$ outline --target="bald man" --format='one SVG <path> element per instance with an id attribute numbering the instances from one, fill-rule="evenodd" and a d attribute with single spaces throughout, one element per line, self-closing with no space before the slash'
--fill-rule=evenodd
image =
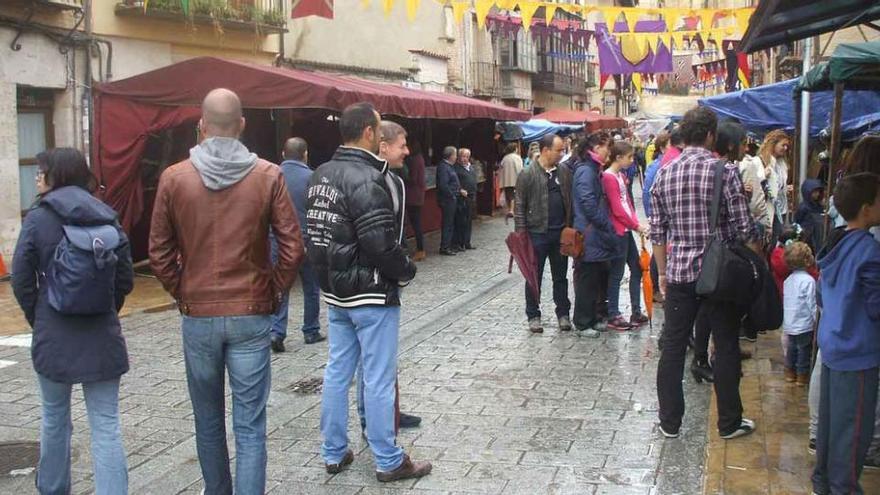
<path id="1" fill-rule="evenodd" d="M 215 89 L 204 98 L 199 129 L 201 142 L 190 150 L 190 158 L 167 168 L 160 178 L 151 224 L 149 255 L 151 269 L 169 293 L 174 297 L 182 314 L 182 337 L 188 386 L 194 414 L 197 450 L 206 494 L 233 494 L 226 437 L 224 375 L 228 372 L 233 404 L 233 427 L 236 439 L 236 471 L 234 492 L 240 494 L 264 493 L 266 476 L 266 407 L 270 389 L 270 338 L 271 316 L 290 285 L 305 254 L 299 224 L 280 168 L 250 152 L 238 139 L 246 123 L 236 94 L 226 89 Z M 273 264 L 269 255 L 269 227 L 278 241 L 278 261 Z"/>
<path id="2" fill-rule="evenodd" d="M 308 146 L 306 141 L 299 137 L 292 137 L 285 142 L 283 153 L 284 159 L 280 165 L 288 191 L 293 202 L 301 228 L 301 232 L 304 242 L 308 242 L 306 224 L 306 208 L 308 184 L 311 178 L 312 171 L 308 165 Z M 310 345 L 327 339 L 320 331 L 320 287 L 314 269 L 306 257 L 301 265 L 299 271 L 303 294 L 303 325 L 301 329 L 305 344 Z M 282 302 L 273 316 L 271 344 L 273 352 L 278 353 L 286 352 L 284 342 L 287 336 L 289 301 L 290 292 L 285 292 Z M 272 238 L 273 259 L 277 252 L 277 246 Z"/>

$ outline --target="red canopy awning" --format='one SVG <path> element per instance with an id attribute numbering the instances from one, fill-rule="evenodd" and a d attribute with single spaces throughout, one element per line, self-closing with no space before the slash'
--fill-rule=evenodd
<path id="1" fill-rule="evenodd" d="M 95 128 L 93 146 L 93 170 L 103 188 L 101 198 L 119 212 L 122 225 L 128 230 L 138 221 L 144 210 L 142 185 L 139 164 L 149 135 L 184 123 L 195 123 L 199 116 L 199 105 L 208 92 L 218 87 L 225 87 L 237 93 L 246 108 L 273 109 L 321 109 L 339 113 L 348 105 L 364 101 L 372 103 L 381 114 L 410 118 L 449 119 L 528 120 L 528 112 L 458 95 L 409 89 L 400 86 L 329 74 L 268 66 L 211 57 L 198 57 L 116 82 L 95 85 Z"/>
<path id="2" fill-rule="evenodd" d="M 554 109 L 531 117 L 534 119 L 542 119 L 559 124 L 584 124 L 587 132 L 593 132 L 604 129 L 611 129 L 624 128 L 628 125 L 625 120 L 619 117 L 602 115 L 596 112 L 559 109 Z"/>
<path id="3" fill-rule="evenodd" d="M 527 111 L 453 94 L 410 89 L 402 86 L 331 74 L 276 67 L 211 57 L 200 57 L 191 59 L 130 78 L 96 86 L 99 94 L 121 96 L 143 103 L 162 105 L 199 105 L 206 94 L 214 88 L 225 87 L 237 93 L 246 108 L 280 109 L 284 108 L 340 110 L 351 104 L 364 101 L 372 103 L 381 114 L 413 118 L 456 119 L 529 120 Z"/>

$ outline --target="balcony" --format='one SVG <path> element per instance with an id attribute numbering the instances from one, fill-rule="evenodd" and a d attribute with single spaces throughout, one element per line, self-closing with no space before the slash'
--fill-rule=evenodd
<path id="1" fill-rule="evenodd" d="M 533 88 L 539 90 L 568 95 L 577 95 L 585 93 L 586 85 L 584 80 L 569 75 L 553 72 L 539 72 L 533 76 Z"/>
<path id="2" fill-rule="evenodd" d="M 495 64 L 490 62 L 472 62 L 471 65 L 473 96 L 478 97 L 487 97 L 492 98 L 500 96 L 501 90 L 499 67 Z"/>
<path id="3" fill-rule="evenodd" d="M 219 30 L 254 31 L 260 34 L 277 34 L 287 32 L 286 25 L 288 12 L 285 5 L 285 0 L 190 0 L 188 13 L 184 12 L 182 0 L 149 0 L 145 10 L 143 0 L 124 0 L 116 5 L 115 12 L 117 16 L 132 17 L 142 17 L 213 26 Z"/>

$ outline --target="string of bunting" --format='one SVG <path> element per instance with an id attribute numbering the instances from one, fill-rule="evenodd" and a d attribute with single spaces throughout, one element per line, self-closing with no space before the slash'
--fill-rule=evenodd
<path id="1" fill-rule="evenodd" d="M 533 36 L 547 37 L 551 34 L 559 33 L 562 41 L 566 43 L 571 42 L 586 49 L 594 32 L 582 28 L 582 21 L 569 21 L 556 19 L 546 25 L 544 20 L 532 20 L 532 26 L 529 32 Z M 516 35 L 522 28 L 523 22 L 522 18 L 503 15 L 489 15 L 486 20 L 486 28 L 491 32 L 510 38 Z"/>

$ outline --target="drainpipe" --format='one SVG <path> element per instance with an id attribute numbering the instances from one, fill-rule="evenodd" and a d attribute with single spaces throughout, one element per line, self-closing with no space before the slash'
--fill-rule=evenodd
<path id="1" fill-rule="evenodd" d="M 86 58 L 85 71 L 85 80 L 84 91 L 82 97 L 82 133 L 83 153 L 88 164 L 91 164 L 91 150 L 90 135 L 93 124 L 92 117 L 93 99 L 92 84 L 93 86 L 92 63 L 92 0 L 84 0 L 83 9 L 83 14 L 85 17 L 85 31 L 88 42 L 86 46 L 85 54 Z M 74 49 L 74 57 L 77 55 Z"/>

